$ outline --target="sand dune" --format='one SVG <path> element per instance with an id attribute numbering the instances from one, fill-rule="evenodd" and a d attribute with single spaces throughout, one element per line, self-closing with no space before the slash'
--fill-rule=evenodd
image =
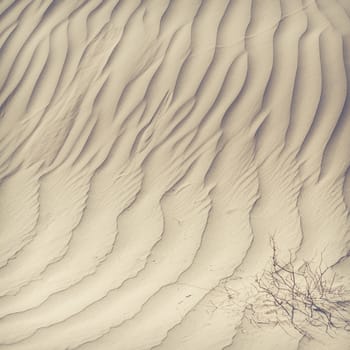
<path id="1" fill-rule="evenodd" d="M 346 0 L 32 0 L 2 0 L 0 10 L 0 349 L 63 350 L 67 349 L 102 350 L 187 350 L 314 349 L 350 350 L 350 136 L 350 3 Z M 306 285 L 284 286 L 287 293 L 292 287 L 292 301 L 269 303 L 263 288 L 266 275 L 279 261 L 306 281 Z M 287 312 L 301 296 L 308 299 L 302 288 L 324 293 L 313 303 L 295 311 L 308 320 L 302 324 Z M 335 300 L 327 304 L 334 309 L 331 320 L 319 305 L 329 297 Z M 305 279 L 308 272 L 325 279 L 325 284 Z M 318 324 L 322 318 L 330 328 Z"/>

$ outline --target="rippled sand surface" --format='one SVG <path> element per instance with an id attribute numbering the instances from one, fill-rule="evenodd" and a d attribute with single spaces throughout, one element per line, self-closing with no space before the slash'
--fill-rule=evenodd
<path id="1" fill-rule="evenodd" d="M 336 329 L 330 337 L 324 329 L 315 326 L 308 337 L 287 323 L 282 327 L 271 322 L 252 322 L 248 307 L 267 307 L 258 292 L 256 277 L 267 270 L 273 254 L 271 236 L 277 246 L 279 259 L 289 259 L 296 267 L 307 261 L 314 266 L 327 266 L 346 289 L 350 289 L 350 96 L 350 1 L 343 0 L 1 0 L 0 9 L 0 349 L 27 350 L 224 350 L 346 350 L 350 349 L 350 328 Z"/>

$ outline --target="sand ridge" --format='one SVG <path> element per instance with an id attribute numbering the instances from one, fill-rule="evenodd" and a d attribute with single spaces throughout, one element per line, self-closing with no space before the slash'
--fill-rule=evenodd
<path id="1" fill-rule="evenodd" d="M 317 330 L 313 339 L 303 336 L 290 327 L 286 330 L 269 325 L 258 327 L 249 321 L 248 305 L 258 305 L 255 277 L 267 268 L 272 255 L 271 238 L 273 234 L 281 259 L 291 258 L 299 268 L 305 260 L 332 267 L 348 290 L 349 280 L 350 132 L 349 76 L 350 72 L 350 6 L 346 0 L 109 0 L 47 1 L 3 0 L 0 8 L 0 349 L 118 349 L 122 350 L 235 349 L 325 349 L 347 350 L 350 343 L 349 331 L 339 330 L 332 338 Z"/>

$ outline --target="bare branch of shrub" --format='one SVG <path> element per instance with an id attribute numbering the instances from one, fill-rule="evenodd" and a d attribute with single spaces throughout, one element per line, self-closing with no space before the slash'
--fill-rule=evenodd
<path id="1" fill-rule="evenodd" d="M 305 261 L 301 268 L 296 269 L 291 253 L 288 262 L 280 262 L 278 252 L 274 239 L 271 238 L 272 254 L 271 268 L 263 272 L 261 276 L 256 278 L 258 297 L 259 302 L 249 305 L 250 317 L 252 322 L 258 325 L 265 324 L 276 324 L 282 327 L 290 325 L 301 334 L 310 337 L 309 331 L 310 327 L 323 328 L 331 337 L 336 329 L 344 329 L 350 332 L 350 293 L 345 288 L 336 274 L 329 267 L 323 268 L 322 256 L 319 264 L 316 268 L 309 262 Z"/>

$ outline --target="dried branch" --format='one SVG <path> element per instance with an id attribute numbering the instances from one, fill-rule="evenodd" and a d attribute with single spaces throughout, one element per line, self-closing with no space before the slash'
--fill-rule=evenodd
<path id="1" fill-rule="evenodd" d="M 330 267 L 323 268 L 323 257 L 322 255 L 319 264 L 315 269 L 309 262 L 305 262 L 300 269 L 296 269 L 291 254 L 287 263 L 281 262 L 278 257 L 278 250 L 272 237 L 271 242 L 272 250 L 271 269 L 264 271 L 261 276 L 256 278 L 258 297 L 258 303 L 249 305 L 249 310 L 253 324 L 267 324 L 271 323 L 280 325 L 282 327 L 289 324 L 300 333 L 305 336 L 310 336 L 307 330 L 310 326 L 324 329 L 330 335 L 337 329 L 341 328 L 350 331 L 350 294 L 340 282 L 338 276 L 331 271 Z M 264 305 L 258 309 L 257 304 Z"/>

